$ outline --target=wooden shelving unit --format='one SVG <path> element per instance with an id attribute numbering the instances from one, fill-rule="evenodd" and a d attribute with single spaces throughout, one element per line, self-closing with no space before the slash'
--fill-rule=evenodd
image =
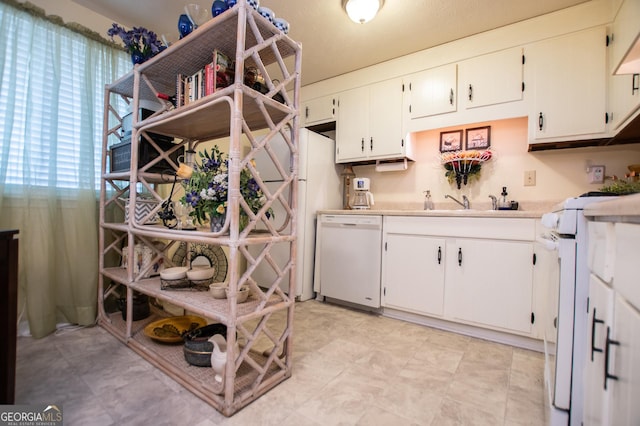
<path id="1" fill-rule="evenodd" d="M 295 274 L 299 107 L 301 47 L 260 15 L 244 0 L 239 0 L 237 5 L 211 20 L 155 57 L 140 65 L 105 88 L 103 152 L 100 206 L 100 225 L 99 324 L 150 362 L 228 417 L 291 375 Z M 171 183 L 178 166 L 169 156 L 180 148 L 196 150 L 201 143 L 222 137 L 229 138 L 229 187 L 228 214 L 222 231 L 214 233 L 207 228 L 188 231 L 147 224 L 135 215 L 137 189 L 142 187 L 159 202 L 153 212 L 158 212 L 164 200 L 158 187 Z M 181 345 L 167 345 L 149 339 L 142 331 L 147 324 L 169 314 L 154 307 L 149 318 L 133 322 L 132 301 L 134 291 L 173 305 L 227 326 L 228 357 L 223 385 L 215 383 L 211 368 L 190 366 L 184 358 Z M 159 277 L 147 277 L 153 263 L 162 262 L 166 267 L 175 266 L 167 251 L 180 242 L 228 247 L 229 299 L 213 299 L 208 292 L 162 290 Z M 234 84 L 178 109 L 156 97 L 156 93 L 176 94 L 176 76 L 193 74 L 211 61 L 214 48 L 235 60 Z M 143 101 L 158 103 L 159 111 L 140 122 L 134 113 L 131 149 L 131 169 L 125 172 L 110 173 L 109 147 L 118 141 L 123 119 L 117 106 L 124 100 L 136 112 Z M 274 152 L 270 142 L 276 137 L 284 138 L 290 151 L 290 162 L 281 165 L 274 155 L 269 156 L 284 176 L 277 189 L 268 190 L 253 165 L 256 154 L 262 151 Z M 255 214 L 245 204 L 240 191 L 240 171 L 247 167 L 266 195 L 266 205 Z M 136 272 L 131 261 L 126 269 L 117 262 L 124 254 L 134 260 L 136 244 L 151 248 L 153 261 Z M 254 66 L 263 76 L 269 92 L 261 93 L 244 84 L 244 70 Z M 126 322 L 120 312 L 110 313 L 104 308 L 107 298 L 126 288 Z M 137 169 L 139 138 L 147 140 L 159 156 Z M 252 275 L 257 266 L 264 262 L 271 266 L 275 278 L 270 282 L 258 282 Z M 266 215 L 267 209 L 277 205 L 284 206 L 283 226 L 276 226 Z M 270 254 L 275 245 L 285 245 L 291 254 L 285 264 L 278 264 Z M 164 151 L 151 139 L 150 133 L 173 137 L 175 142 L 171 149 Z M 252 293 L 247 302 L 236 304 L 236 292 L 241 285 L 249 285 Z M 150 168 L 164 159 L 171 167 L 166 173 L 152 173 Z M 248 226 L 240 229 L 240 213 L 243 209 L 249 218 Z M 112 219 L 126 209 L 129 218 L 126 223 Z M 279 285 L 287 276 L 289 293 L 282 292 Z M 266 136 L 258 138 L 254 133 L 266 129 Z M 237 341 L 241 343 L 238 354 L 232 349 Z M 279 94 L 285 102 L 272 99 Z M 122 198 L 130 199 L 127 207 Z"/>

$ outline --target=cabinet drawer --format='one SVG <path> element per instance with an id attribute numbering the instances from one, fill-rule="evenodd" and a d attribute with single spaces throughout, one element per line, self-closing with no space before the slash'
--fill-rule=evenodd
<path id="1" fill-rule="evenodd" d="M 533 241 L 535 237 L 535 219 L 527 218 L 481 218 L 459 217 L 417 217 L 395 216 L 384 216 L 384 231 L 403 234 L 424 235 L 461 238 L 482 238 L 502 240 L 514 240 Z"/>

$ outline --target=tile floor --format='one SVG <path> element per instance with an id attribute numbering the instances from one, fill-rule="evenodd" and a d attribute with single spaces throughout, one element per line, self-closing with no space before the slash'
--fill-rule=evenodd
<path id="1" fill-rule="evenodd" d="M 87 328 L 38 339 L 20 337 L 18 343 L 16 404 L 62 404 L 66 425 L 296 425 L 541 425 L 545 424 L 543 401 L 543 354 L 537 353 L 314 301 L 306 301 L 296 305 L 293 376 L 230 418 L 225 417 L 141 358 L 100 327 Z"/>

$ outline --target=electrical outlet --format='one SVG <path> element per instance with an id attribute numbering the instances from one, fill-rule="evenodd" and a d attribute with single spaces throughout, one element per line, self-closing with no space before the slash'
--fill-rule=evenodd
<path id="1" fill-rule="evenodd" d="M 536 172 L 535 170 L 531 170 L 529 171 L 525 171 L 524 174 L 524 186 L 535 186 L 536 184 Z"/>
<path id="2" fill-rule="evenodd" d="M 604 183 L 605 170 L 605 166 L 601 165 L 597 165 L 595 166 L 591 166 L 589 171 L 588 173 L 588 177 L 589 183 L 594 184 L 600 184 Z"/>

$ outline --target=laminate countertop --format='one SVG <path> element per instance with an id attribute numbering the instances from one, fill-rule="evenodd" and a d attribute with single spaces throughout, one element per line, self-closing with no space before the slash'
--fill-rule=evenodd
<path id="1" fill-rule="evenodd" d="M 631 220 L 635 222 L 640 222 L 640 194 L 633 194 L 631 195 L 621 196 L 613 200 L 606 201 L 590 204 L 583 209 L 586 216 L 595 220 L 620 221 L 627 221 Z"/>
<path id="2" fill-rule="evenodd" d="M 367 210 L 319 210 L 317 214 L 350 215 L 369 215 L 392 216 L 444 217 L 461 217 L 504 218 L 530 218 L 539 219 L 544 212 L 538 211 L 506 210 L 476 210 L 472 209 L 466 210 L 461 209 L 455 210 L 419 210 L 387 209 L 369 209 Z"/>

